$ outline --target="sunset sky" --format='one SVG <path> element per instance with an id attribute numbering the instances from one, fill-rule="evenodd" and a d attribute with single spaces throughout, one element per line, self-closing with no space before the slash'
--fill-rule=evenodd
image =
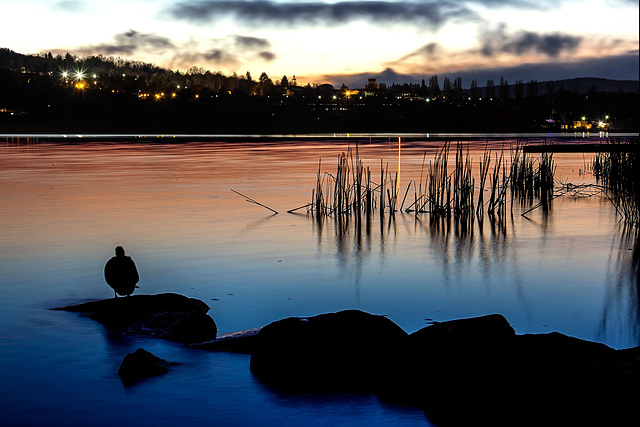
<path id="1" fill-rule="evenodd" d="M 99 54 L 149 62 L 165 67 L 185 71 L 192 66 L 229 74 L 250 72 L 256 80 L 264 70 L 274 80 L 295 75 L 299 84 L 328 82 L 338 85 L 344 82 L 352 87 L 364 85 L 369 76 L 388 83 L 420 80 L 433 74 L 462 77 L 466 88 L 474 77 L 480 82 L 489 78 L 497 80 L 502 76 L 513 82 L 517 79 L 551 80 L 576 77 L 599 77 L 638 80 L 639 9 L 637 0 L 470 0 L 466 1 L 422 0 L 353 1 L 243 0 L 104 0 L 99 2 L 84 0 L 0 0 L 3 22 L 0 28 L 0 46 L 25 54 L 44 52 L 69 53 L 80 56 Z"/>

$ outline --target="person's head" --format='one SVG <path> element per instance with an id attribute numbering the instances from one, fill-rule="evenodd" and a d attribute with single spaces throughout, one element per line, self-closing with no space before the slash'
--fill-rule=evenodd
<path id="1" fill-rule="evenodd" d="M 115 248 L 115 252 L 116 256 L 124 256 L 125 254 L 124 248 L 122 246 L 118 246 Z"/>

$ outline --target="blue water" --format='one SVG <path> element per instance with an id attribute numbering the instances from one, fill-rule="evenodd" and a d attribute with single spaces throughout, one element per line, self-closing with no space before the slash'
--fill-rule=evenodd
<path id="1" fill-rule="evenodd" d="M 102 278 L 102 268 L 116 245 L 123 245 L 136 262 L 141 275 L 139 293 L 175 292 L 206 301 L 221 333 L 253 328 L 287 316 L 307 316 L 350 308 L 386 315 L 409 333 L 432 322 L 491 313 L 503 313 L 519 333 L 560 332 L 620 348 L 639 345 L 638 289 L 634 242 L 625 239 L 611 202 L 600 196 L 563 197 L 555 200 L 550 212 L 535 211 L 523 218 L 516 207 L 503 232 L 486 222 L 465 237 L 429 227 L 428 217 L 400 214 L 380 221 L 378 217 L 359 235 L 351 225 L 343 230 L 332 219 L 319 224 L 303 213 L 290 215 L 285 211 L 308 203 L 321 157 L 323 171 L 334 172 L 337 154 L 347 150 L 348 144 L 311 142 L 263 145 L 212 143 L 172 144 L 118 143 L 3 145 L 0 154 L 0 425 L 176 425 L 430 425 L 420 409 L 389 405 L 370 395 L 283 395 L 268 388 L 249 373 L 249 356 L 194 350 L 158 339 L 114 336 L 97 323 L 73 313 L 48 310 L 53 307 L 114 296 Z M 360 146 L 365 163 L 378 171 L 381 157 L 395 170 L 400 159 L 403 187 L 419 177 L 425 145 L 403 145 L 401 158 L 394 143 Z M 166 374 L 125 388 L 116 372 L 125 355 L 141 347 L 162 358 L 179 363 Z M 558 175 L 571 182 L 591 182 L 594 178 L 579 171 L 587 163 L 581 154 L 557 155 Z M 230 191 L 231 187 L 281 212 L 277 216 Z"/>

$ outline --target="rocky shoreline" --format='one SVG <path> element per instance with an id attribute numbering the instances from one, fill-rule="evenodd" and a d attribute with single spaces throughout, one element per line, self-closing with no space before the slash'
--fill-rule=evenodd
<path id="1" fill-rule="evenodd" d="M 438 425 L 469 425 L 488 422 L 493 425 L 637 425 L 636 405 L 639 397 L 640 347 L 616 350 L 602 344 L 571 337 L 558 333 L 517 335 L 507 320 L 499 314 L 441 322 L 409 334 L 386 317 L 355 310 L 278 320 L 260 328 L 218 338 L 215 321 L 206 314 L 210 307 L 201 301 L 175 294 L 141 295 L 90 302 L 56 309 L 80 313 L 102 323 L 109 329 L 122 334 L 151 336 L 181 342 L 199 350 L 240 352 L 251 355 L 250 368 L 254 376 L 276 390 L 286 392 L 344 392 L 371 393 L 386 401 L 422 407 L 428 420 Z M 139 352 L 154 365 L 148 370 L 138 367 L 129 383 L 140 377 L 163 373 L 172 364 Z"/>

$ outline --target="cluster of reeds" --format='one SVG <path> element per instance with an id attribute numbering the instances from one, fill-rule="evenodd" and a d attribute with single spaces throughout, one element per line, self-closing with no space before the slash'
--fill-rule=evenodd
<path id="1" fill-rule="evenodd" d="M 595 158 L 593 164 L 593 172 L 597 182 L 601 184 L 618 212 L 625 221 L 638 225 L 640 224 L 640 144 L 636 143 L 629 145 L 628 151 L 610 152 L 603 152 L 598 154 Z"/>
<path id="2" fill-rule="evenodd" d="M 436 151 L 434 159 L 427 164 L 425 152 L 419 181 L 409 181 L 399 209 L 403 210 L 407 197 L 412 186 L 414 190 L 413 202 L 405 208 L 404 212 L 418 214 L 428 213 L 432 222 L 449 223 L 453 217 L 456 226 L 465 229 L 472 226 L 475 218 L 482 220 L 485 210 L 492 221 L 504 219 L 508 210 L 508 191 L 510 188 L 512 197 L 533 202 L 534 198 L 540 198 L 545 205 L 552 199 L 555 168 L 551 154 L 543 153 L 540 159 L 529 158 L 520 147 L 512 155 L 510 167 L 502 151 L 493 161 L 491 151 L 485 151 L 481 162 L 477 186 L 468 145 L 457 143 L 455 150 L 455 163 L 450 171 L 449 163 L 451 144 L 446 142 Z M 363 165 L 356 146 L 355 153 L 349 148 L 348 153 L 339 154 L 336 175 L 321 172 L 321 163 L 318 169 L 316 187 L 312 192 L 312 201 L 306 206 L 308 211 L 319 216 L 340 216 L 353 213 L 370 216 L 378 209 L 382 217 L 387 211 L 392 215 L 397 211 L 398 193 L 398 176 L 391 173 L 381 160 L 379 183 L 373 182 L 371 170 Z"/>
<path id="3" fill-rule="evenodd" d="M 305 206 L 308 210 L 319 216 L 326 216 L 350 214 L 360 214 L 371 215 L 377 207 L 383 216 L 387 209 L 392 213 L 396 211 L 397 197 L 397 173 L 393 176 L 381 161 L 379 184 L 372 180 L 372 174 L 369 167 L 365 168 L 362 161 L 358 155 L 358 149 L 356 145 L 356 155 L 350 147 L 347 154 L 341 153 L 338 157 L 338 164 L 336 174 L 322 173 L 320 159 L 317 177 L 316 186 L 312 193 L 312 202 Z"/>
<path id="4" fill-rule="evenodd" d="M 555 166 L 552 153 L 541 153 L 540 158 L 533 158 L 523 151 L 521 146 L 516 146 L 511 159 L 510 185 L 512 197 L 520 202 L 522 206 L 531 205 L 535 198 L 539 199 L 542 206 L 547 207 L 554 197 L 554 178 L 556 166 Z"/>

